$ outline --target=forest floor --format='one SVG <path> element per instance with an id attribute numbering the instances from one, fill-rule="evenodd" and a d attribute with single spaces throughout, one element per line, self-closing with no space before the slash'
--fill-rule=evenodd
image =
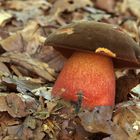
<path id="1" fill-rule="evenodd" d="M 48 35 L 60 27 L 81 20 L 85 20 L 109 23 L 110 24 L 114 24 L 120 27 L 128 34 L 139 44 L 140 40 L 140 0 L 0 0 L 0 140 L 140 140 L 140 73 L 139 69 L 131 69 L 116 70 L 116 103 L 114 108 L 105 106 L 97 107 L 92 110 L 80 109 L 75 105 L 62 99 L 53 97 L 51 93 L 54 83 L 66 60 L 62 55 L 50 46 L 44 45 Z"/>

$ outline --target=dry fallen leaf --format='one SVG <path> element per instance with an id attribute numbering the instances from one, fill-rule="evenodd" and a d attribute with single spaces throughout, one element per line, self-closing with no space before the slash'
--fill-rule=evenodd
<path id="1" fill-rule="evenodd" d="M 19 119 L 11 117 L 7 112 L 3 112 L 2 114 L 1 112 L 0 119 L 0 125 L 3 126 L 1 125 L 9 126 L 16 125 L 20 123 L 21 121 Z"/>
<path id="2" fill-rule="evenodd" d="M 10 72 L 8 68 L 4 63 L 0 62 L 0 76 L 1 74 L 1 73 L 8 74 L 10 74 Z"/>
<path id="3" fill-rule="evenodd" d="M 5 2 L 7 8 L 17 10 L 18 11 L 26 9 L 32 9 L 32 7 L 46 9 L 52 5 L 45 0 L 41 0 L 37 1 L 39 0 L 33 0 L 35 1 L 30 0 L 26 1 L 26 2 L 22 0 L 18 0 L 10 1 L 12 0 L 7 0 L 6 3 Z"/>
<path id="4" fill-rule="evenodd" d="M 25 24 L 30 20 L 34 18 L 34 20 L 37 16 L 38 17 L 43 14 L 43 11 L 40 9 L 35 8 L 37 7 L 33 7 L 29 9 L 25 9 L 25 10 L 21 12 L 22 11 L 11 11 L 12 14 L 16 17 L 16 21 L 19 21 L 23 23 L 24 24 Z"/>
<path id="5" fill-rule="evenodd" d="M 91 112 L 87 110 L 84 112 L 79 113 L 79 116 L 81 120 L 81 123 L 85 129 L 86 130 L 89 132 L 94 133 L 101 132 L 109 134 L 113 133 L 112 132 L 111 120 L 113 108 L 109 106 L 104 107 L 104 106 L 100 107 L 97 107 L 92 110 L 94 111 L 91 111 Z"/>
<path id="6" fill-rule="evenodd" d="M 128 94 L 129 94 L 132 88 L 134 88 L 138 83 L 139 85 L 139 78 L 134 75 L 126 75 L 124 76 L 123 76 L 118 79 L 117 78 L 116 85 L 117 83 L 116 90 L 116 103 L 119 103 L 123 101 L 127 101 L 129 98 L 128 99 Z"/>
<path id="7" fill-rule="evenodd" d="M 127 0 L 127 6 L 128 8 L 133 14 L 139 18 L 140 18 L 140 1 L 138 0 Z"/>
<path id="8" fill-rule="evenodd" d="M 20 52 L 24 50 L 23 40 L 21 34 L 20 33 L 16 33 L 14 34 L 13 34 L 10 36 L 2 40 L 0 40 L 0 44 L 2 48 L 6 51 L 16 51 L 14 50 L 19 51 L 20 51 Z"/>
<path id="9" fill-rule="evenodd" d="M 123 0 L 123 2 L 118 2 L 117 10 L 122 13 L 127 13 L 127 9 L 129 12 L 130 10 L 132 14 L 139 18 L 140 18 L 140 1 L 138 0 Z"/>
<path id="10" fill-rule="evenodd" d="M 25 95 L 29 95 L 27 94 L 31 95 L 34 95 L 32 94 L 31 93 L 32 91 L 41 87 L 41 82 L 39 83 L 38 81 L 36 84 L 36 81 L 32 81 L 34 80 L 28 77 L 24 77 L 8 76 L 3 76 L 2 79 L 3 85 L 7 86 L 8 89 L 10 89 L 10 86 L 14 85 L 12 86 L 16 88 L 14 89 L 17 90 L 19 92 L 24 94 Z M 28 93 L 30 92 L 30 94 Z"/>
<path id="11" fill-rule="evenodd" d="M 5 99 L 7 95 L 7 94 L 0 93 L 0 112 L 4 112 L 7 111 L 7 104 Z"/>
<path id="12" fill-rule="evenodd" d="M 3 27 L 12 17 L 13 16 L 9 13 L 5 11 L 0 11 L 0 27 Z"/>
<path id="13" fill-rule="evenodd" d="M 22 125 L 20 124 L 18 125 L 9 126 L 9 127 L 7 127 L 7 133 L 5 138 L 7 140 L 9 139 L 10 140 L 10 139 L 13 139 L 13 140 L 18 138 L 21 138 L 21 135 L 22 135 Z M 7 139 L 6 138 L 7 138 Z"/>
<path id="14" fill-rule="evenodd" d="M 0 29 L 0 55 L 0 79 L 1 77 L 0 86 L 0 139 L 5 140 L 9 140 L 20 139 L 24 140 L 28 139 L 41 140 L 45 139 L 74 140 L 100 139 L 105 140 L 133 140 L 139 133 L 132 131 L 127 135 L 127 130 L 125 124 L 130 124 L 135 130 L 139 128 L 139 119 L 132 123 L 131 120 L 136 119 L 137 109 L 130 107 L 130 110 L 135 112 L 130 113 L 123 111 L 124 108 L 117 110 L 116 108 L 116 113 L 114 117 L 114 122 L 111 121 L 112 110 L 97 107 L 94 111 L 87 111 L 83 112 L 78 116 L 75 117 L 74 109 L 70 103 L 65 103 L 60 99 L 51 98 L 51 89 L 56 75 L 53 70 L 60 71 L 63 66 L 65 59 L 59 54 L 50 46 L 44 46 L 44 42 L 47 35 L 54 31 L 59 27 L 75 20 L 90 20 L 103 21 L 122 25 L 127 31 L 130 31 L 130 35 L 139 41 L 137 31 L 139 27 L 139 21 L 136 22 L 136 17 L 140 17 L 139 10 L 139 4 L 138 0 L 122 0 L 117 1 L 113 0 L 36 0 L 5 0 L 0 0 L 0 9 L 13 16 L 8 18 L 6 17 L 8 16 L 0 15 L 0 26 L 3 25 Z M 139 80 L 136 76 L 131 79 L 123 78 L 119 84 L 119 89 L 117 95 L 121 101 L 127 99 L 127 94 L 131 87 L 135 86 Z M 123 1 L 122 9 L 118 13 L 114 13 L 116 3 L 120 2 L 122 4 Z M 126 22 L 126 18 L 132 18 L 132 22 Z M 107 133 L 102 138 L 99 132 Z M 98 1 L 98 7 L 104 11 L 98 9 L 97 5 L 93 7 L 94 3 L 97 4 Z M 20 94 L 12 93 L 13 92 L 20 92 Z M 131 117 L 132 114 L 132 118 L 126 118 L 127 116 Z M 120 118 L 123 116 L 126 120 Z M 136 15 L 135 19 L 132 15 Z M 81 126 L 81 122 L 84 127 Z"/>
<path id="15" fill-rule="evenodd" d="M 133 98 L 140 99 L 140 84 L 137 85 L 133 88 L 131 90 L 131 95 Z"/>
<path id="16" fill-rule="evenodd" d="M 54 70 L 50 68 L 48 64 L 40 61 L 36 59 L 32 58 L 31 57 L 31 56 L 26 53 L 20 53 L 12 52 L 8 52 L 6 53 L 1 56 L 0 57 L 0 61 L 3 62 L 12 63 L 20 66 L 38 75 L 44 79 L 51 81 L 54 81 L 55 79 L 55 74 Z"/>
<path id="17" fill-rule="evenodd" d="M 0 44 L 3 48 L 4 50 L 8 51 L 12 51 L 27 52 L 27 53 L 32 55 L 36 53 L 40 45 L 41 47 L 45 41 L 45 36 L 44 38 L 41 34 L 41 26 L 40 28 L 36 21 L 32 21 L 28 23 L 27 26 L 25 26 L 23 30 L 18 31 L 15 33 L 13 33 L 8 37 L 2 40 L 0 40 Z"/>
<path id="18" fill-rule="evenodd" d="M 19 21 L 23 23 L 24 24 L 26 24 L 29 20 L 34 19 L 34 20 L 38 17 L 39 17 L 44 14 L 44 10 L 48 10 L 51 6 L 52 5 L 45 0 L 33 0 L 35 1 L 30 0 L 26 1 L 26 2 L 22 0 L 15 0 L 11 1 L 9 0 L 5 2 L 5 7 L 7 7 L 10 13 L 15 17 L 16 21 Z"/>
<path id="19" fill-rule="evenodd" d="M 116 109 L 115 112 L 113 119 L 114 123 L 120 126 L 125 132 L 129 137 L 128 139 L 133 140 L 139 140 L 140 138 L 140 106 L 139 102 L 140 102 L 139 100 L 132 100 L 134 101 L 130 101 L 118 104 Z"/>
<path id="20" fill-rule="evenodd" d="M 118 79 L 117 78 L 116 85 L 117 83 L 116 90 L 116 103 L 121 103 L 119 102 L 127 101 L 129 99 L 128 96 L 129 92 L 130 94 L 131 89 L 135 87 L 135 86 L 139 84 L 139 77 L 137 77 L 134 75 L 125 75 L 127 76 L 123 76 Z"/>
<path id="21" fill-rule="evenodd" d="M 36 58 L 43 61 L 44 62 L 48 63 L 51 68 L 52 68 L 57 72 L 59 72 L 62 68 L 67 59 L 59 52 L 54 49 L 53 47 L 49 46 L 43 46 L 40 50 L 40 52 L 38 53 L 36 53 L 35 58 Z"/>
<path id="22" fill-rule="evenodd" d="M 89 0 L 81 0 L 83 1 L 79 0 L 58 0 L 52 5 L 51 12 L 53 14 L 57 12 L 64 12 L 66 10 L 71 12 L 77 9 L 82 8 L 88 6 L 93 6 L 93 3 Z"/>
<path id="23" fill-rule="evenodd" d="M 24 96 L 20 96 L 14 93 L 8 94 L 1 93 L 0 100 L 1 101 L 0 104 L 1 104 L 0 108 L 0 112 L 2 112 L 6 111 L 13 117 L 24 117 L 30 114 L 36 110 L 37 109 L 37 105 L 34 98 L 28 97 L 28 98 Z"/>
<path id="24" fill-rule="evenodd" d="M 128 20 L 124 22 L 122 26 L 123 28 L 130 36 L 136 40 L 136 42 L 140 43 L 139 42 L 140 38 L 139 39 L 138 27 L 137 23 L 135 21 L 131 20 Z"/>
<path id="25" fill-rule="evenodd" d="M 102 9 L 108 12 L 114 12 L 114 8 L 115 2 L 114 0 L 98 0 L 95 2 L 95 6 L 99 8 L 100 9 Z"/>

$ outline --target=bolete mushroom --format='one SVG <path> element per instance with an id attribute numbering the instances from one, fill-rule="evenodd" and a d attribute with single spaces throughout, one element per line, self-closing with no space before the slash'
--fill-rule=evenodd
<path id="1" fill-rule="evenodd" d="M 58 49 L 66 56 L 69 54 L 70 57 L 64 66 L 56 81 L 52 91 L 53 95 L 59 96 L 67 100 L 77 102 L 79 94 L 77 93 L 82 93 L 82 107 L 84 107 L 92 109 L 96 106 L 113 106 L 115 98 L 115 75 L 114 68 L 136 67 L 140 67 L 140 49 L 136 42 L 129 36 L 120 28 L 115 25 L 110 25 L 105 23 L 101 23 L 90 21 L 84 21 L 70 24 L 57 30 L 53 33 L 49 35 L 46 41 L 47 44 L 52 46 Z"/>

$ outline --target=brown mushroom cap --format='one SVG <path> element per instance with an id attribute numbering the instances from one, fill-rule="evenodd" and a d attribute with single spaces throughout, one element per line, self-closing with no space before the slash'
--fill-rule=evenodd
<path id="1" fill-rule="evenodd" d="M 62 48 L 69 49 L 68 51 L 72 50 L 85 51 L 91 51 L 93 52 L 98 53 L 112 57 L 114 61 L 115 67 L 139 67 L 140 65 L 140 48 L 136 42 L 128 35 L 122 31 L 122 29 L 115 25 L 105 24 L 107 23 L 101 23 L 90 21 L 83 21 L 81 22 L 73 23 L 61 28 L 57 30 L 53 33 L 49 35 L 46 41 L 47 44 L 53 46 L 57 48 Z"/>

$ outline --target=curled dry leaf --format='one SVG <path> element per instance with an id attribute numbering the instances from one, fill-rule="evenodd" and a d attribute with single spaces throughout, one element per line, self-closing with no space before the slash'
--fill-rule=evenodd
<path id="1" fill-rule="evenodd" d="M 0 76 L 2 72 L 4 74 L 6 75 L 11 73 L 10 72 L 8 68 L 4 63 L 0 62 Z"/>
<path id="2" fill-rule="evenodd" d="M 31 78 L 25 77 L 8 76 L 4 76 L 6 77 L 2 77 L 2 81 L 5 86 L 7 86 L 8 90 L 9 89 L 11 88 L 9 87 L 13 85 L 13 87 L 17 88 L 15 89 L 14 90 L 18 89 L 16 90 L 19 92 L 23 93 L 24 95 L 28 95 L 30 91 L 31 94 L 32 90 L 33 90 L 37 89 L 41 87 L 41 83 L 31 80 Z"/>
<path id="3" fill-rule="evenodd" d="M 66 63 L 66 58 L 59 52 L 54 49 L 52 48 L 54 47 L 48 46 L 43 46 L 38 54 L 37 53 L 35 57 L 38 58 L 38 59 L 44 61 L 42 62 L 47 62 L 51 68 L 55 69 L 56 72 L 57 70 L 57 72 L 61 70 L 64 65 L 65 61 Z"/>
<path id="4" fill-rule="evenodd" d="M 8 37 L 0 41 L 0 44 L 4 50 L 9 51 L 28 52 L 26 53 L 30 54 L 35 54 L 38 49 L 38 47 L 42 45 L 44 43 L 45 39 L 41 34 L 41 29 L 37 23 L 38 22 L 32 21 L 30 22 L 29 22 L 27 26 L 22 30 L 18 31 L 17 32 L 12 34 Z"/>
<path id="5" fill-rule="evenodd" d="M 0 99 L 0 112 L 4 112 L 7 111 L 7 104 L 5 99 L 7 95 L 8 94 L 2 94 L 1 92 Z"/>
<path id="6" fill-rule="evenodd" d="M 63 121 L 61 129 L 61 134 L 60 132 L 57 139 L 62 140 L 72 140 L 70 139 L 79 140 L 89 140 L 89 139 L 92 135 L 92 133 L 87 132 L 81 125 L 80 119 L 77 117 L 74 118 L 70 120 L 71 119 L 65 120 Z"/>
<path id="7" fill-rule="evenodd" d="M 1 113 L 0 114 L 0 137 L 1 135 L 4 139 L 5 136 L 7 136 L 8 128 L 14 126 L 12 125 L 16 126 L 14 125 L 19 125 L 21 122 L 19 119 L 11 117 L 7 112 L 3 112 Z M 0 138 L 1 139 L 3 140 L 1 137 Z"/>
<path id="8" fill-rule="evenodd" d="M 0 119 L 0 125 L 2 126 L 6 125 L 4 126 L 9 126 L 16 125 L 20 123 L 20 122 L 21 121 L 16 118 L 11 117 L 7 112 L 3 112 L 2 114 L 1 112 Z"/>
<path id="9" fill-rule="evenodd" d="M 36 58 L 42 60 L 46 62 L 48 62 L 49 65 L 57 71 L 60 71 L 66 59 L 59 53 L 53 49 L 53 48 L 49 46 L 39 47 L 42 46 L 45 40 L 45 39 L 41 34 L 41 27 L 36 23 L 38 22 L 29 22 L 27 26 L 22 30 L 17 32 L 6 38 L 0 41 L 0 45 L 1 45 L 3 49 L 9 52 L 10 51 L 25 52 L 29 54 L 29 55 L 33 55 Z"/>
<path id="10" fill-rule="evenodd" d="M 24 126 L 27 127 L 32 128 L 30 129 L 35 129 L 37 125 L 36 119 L 35 118 L 31 116 L 27 116 L 25 120 L 24 121 Z"/>
<path id="11" fill-rule="evenodd" d="M 133 98 L 140 99 L 140 84 L 137 85 L 133 88 L 131 90 L 131 94 Z"/>
<path id="12" fill-rule="evenodd" d="M 48 120 L 47 121 L 47 122 L 42 125 L 43 132 L 47 133 L 51 139 L 56 139 L 56 135 L 55 130 L 56 126 L 55 128 L 55 122 Z"/>
<path id="13" fill-rule="evenodd" d="M 128 8 L 133 14 L 139 18 L 140 18 L 140 1 L 138 0 L 127 0 L 127 6 Z"/>
<path id="14" fill-rule="evenodd" d="M 115 113 L 113 119 L 114 123 L 120 126 L 125 132 L 129 137 L 127 138 L 130 140 L 139 140 L 140 138 L 140 106 L 139 102 L 140 102 L 139 100 L 132 100 L 134 101 L 130 101 L 118 104 L 117 109 L 116 107 Z"/>
<path id="15" fill-rule="evenodd" d="M 118 2 L 117 10 L 121 13 L 127 13 L 127 11 L 131 11 L 132 14 L 139 18 L 140 18 L 140 8 L 139 4 L 140 6 L 140 1 L 138 0 L 123 0 L 122 4 L 121 2 Z"/>
<path id="16" fill-rule="evenodd" d="M 93 3 L 89 0 L 81 0 L 83 1 L 79 0 L 57 0 L 52 6 L 51 13 L 53 14 L 57 12 L 64 12 L 66 10 L 71 12 L 77 9 L 82 8 L 88 6 L 93 6 Z"/>
<path id="17" fill-rule="evenodd" d="M 20 137 L 21 139 L 22 131 L 22 126 L 20 123 L 19 125 L 15 125 L 7 127 L 7 133 L 5 138 L 6 140 L 11 139 L 14 139 L 12 140 L 19 138 Z M 8 135 L 8 136 L 7 137 L 7 135 Z M 6 139 L 6 138 L 7 138 L 8 139 Z"/>
<path id="18" fill-rule="evenodd" d="M 39 120 L 37 120 L 37 126 L 35 130 L 34 131 L 34 140 L 43 140 L 43 138 L 44 138 L 46 134 L 42 131 L 42 122 Z"/>
<path id="19" fill-rule="evenodd" d="M 43 132 L 42 131 L 42 123 L 38 120 L 36 120 L 37 124 L 37 128 L 33 130 L 33 129 L 30 128 L 30 124 L 28 128 L 28 125 L 25 125 L 25 122 L 22 124 L 12 126 L 8 126 L 6 130 L 7 130 L 5 135 L 2 136 L 5 136 L 5 140 L 15 140 L 13 139 L 18 140 L 16 139 L 20 140 L 18 139 L 23 140 L 31 139 L 36 140 L 41 140 L 45 137 L 45 133 Z M 27 120 L 26 118 L 25 120 Z"/>
<path id="20" fill-rule="evenodd" d="M 114 12 L 115 1 L 113 0 L 97 0 L 95 4 L 95 6 L 99 8 L 100 9 L 102 9 L 108 12 Z"/>
<path id="21" fill-rule="evenodd" d="M 26 127 L 28 128 L 24 127 L 23 130 L 22 139 L 24 140 L 25 139 L 30 140 L 28 139 L 33 139 L 33 132 L 30 128 Z"/>
<path id="22" fill-rule="evenodd" d="M 21 0 L 17 0 L 11 1 L 12 0 L 7 0 L 5 4 L 8 9 L 13 9 L 18 11 L 27 9 L 31 9 L 31 7 L 40 8 L 45 9 L 49 9 L 47 8 L 51 6 L 51 4 L 49 3 L 45 0 L 41 0 L 37 1 L 39 0 L 34 0 L 34 2 L 31 0 L 26 1 L 26 2 Z"/>
<path id="23" fill-rule="evenodd" d="M 34 20 L 38 17 L 44 14 L 44 11 L 49 9 L 51 6 L 52 5 L 45 0 L 38 0 L 40 1 L 36 0 L 32 1 L 33 0 L 24 1 L 20 0 L 16 0 L 12 1 L 9 0 L 5 2 L 5 8 L 6 6 L 9 10 L 11 14 L 12 13 L 17 21 L 19 21 L 25 24 L 31 19 L 35 19 Z"/>
<path id="24" fill-rule="evenodd" d="M 0 40 L 1 40 L 8 37 L 9 36 L 9 32 L 3 30 L 5 29 L 1 28 L 0 29 Z M 0 53 L 2 51 L 1 49 Z"/>
<path id="25" fill-rule="evenodd" d="M 48 64 L 40 61 L 36 59 L 32 58 L 28 54 L 22 53 L 21 53 L 8 52 L 4 54 L 0 57 L 0 61 L 3 62 L 12 63 L 20 66 L 32 72 L 32 73 L 36 73 L 34 74 L 38 75 L 44 79 L 51 81 L 54 81 L 55 79 L 55 74 L 54 70 L 50 68 Z"/>
<path id="26" fill-rule="evenodd" d="M 123 76 L 118 79 L 117 78 L 116 85 L 117 83 L 116 90 L 116 103 L 122 102 L 123 101 L 127 101 L 128 99 L 128 94 L 130 93 L 131 89 L 135 87 L 135 86 L 139 84 L 139 78 L 134 75 L 127 75 Z"/>
<path id="27" fill-rule="evenodd" d="M 36 110 L 37 109 L 37 105 L 34 98 L 25 98 L 22 96 L 20 96 L 14 93 L 10 93 L 12 94 L 2 94 L 0 97 L 0 102 L 1 100 L 0 104 L 1 104 L 0 108 L 0 112 L 6 111 L 13 117 L 24 117 L 30 114 Z"/>
<path id="28" fill-rule="evenodd" d="M 133 38 L 137 41 L 135 42 L 139 42 L 140 38 L 139 40 L 138 26 L 136 22 L 132 20 L 126 20 L 128 21 L 124 22 L 122 26 L 125 31 Z"/>
<path id="29" fill-rule="evenodd" d="M 28 53 L 29 54 L 35 54 L 37 51 L 39 46 L 43 45 L 44 41 L 45 43 L 46 38 L 41 35 L 41 31 L 42 29 L 37 22 L 33 21 L 30 21 L 24 29 L 20 32 L 24 41 L 23 44 L 24 42 L 24 51 Z"/>
<path id="30" fill-rule="evenodd" d="M 12 17 L 13 16 L 9 13 L 5 11 L 0 11 L 0 27 L 3 27 Z"/>
<path id="31" fill-rule="evenodd" d="M 33 93 L 37 96 L 41 96 L 45 98 L 47 100 L 51 101 L 52 99 L 51 90 L 52 92 L 52 87 L 48 87 L 42 86 L 44 87 L 35 88 L 37 89 L 32 90 L 32 94 Z"/>
<path id="32" fill-rule="evenodd" d="M 34 112 L 33 116 L 38 119 L 42 120 L 46 120 L 47 119 L 54 113 L 55 115 L 56 111 L 55 113 L 55 108 L 57 105 L 57 100 L 56 102 L 50 101 L 50 102 L 46 100 L 45 102 L 43 97 L 40 97 L 40 104 L 36 112 Z"/>
<path id="33" fill-rule="evenodd" d="M 7 109 L 8 112 L 11 116 L 16 117 L 23 117 L 28 115 L 35 111 L 37 109 L 37 105 L 34 98 L 27 98 L 27 99 L 22 96 L 21 97 L 15 94 L 11 94 L 7 96 L 6 95 L 6 100 L 8 108 Z"/>
<path id="34" fill-rule="evenodd" d="M 104 137 L 107 137 L 102 140 L 122 140 L 126 139 L 129 140 L 128 137 L 128 136 L 124 130 L 117 124 L 119 123 L 113 122 L 112 123 L 112 118 L 113 108 L 108 106 L 103 106 L 101 107 L 97 107 L 92 111 L 91 112 L 89 111 L 84 112 L 79 114 L 79 118 L 80 116 L 82 126 L 84 127 L 86 131 L 93 133 L 97 133 L 101 132 L 107 134 Z M 108 135 L 110 135 L 108 138 L 107 136 Z"/>
<path id="35" fill-rule="evenodd" d="M 2 40 L 0 40 L 0 44 L 2 48 L 6 51 L 16 51 L 14 50 L 19 51 L 23 51 L 24 47 L 23 49 L 24 45 L 23 47 L 23 39 L 20 33 L 17 33 L 13 34 L 10 36 Z"/>
<path id="36" fill-rule="evenodd" d="M 43 11 L 42 10 L 35 7 L 36 8 L 32 7 L 29 9 L 25 9 L 25 10 L 21 12 L 22 11 L 11 11 L 11 12 L 14 16 L 16 19 L 16 21 L 21 22 L 24 24 L 26 24 L 30 19 L 34 19 L 40 15 L 44 14 L 43 13 Z"/>
<path id="37" fill-rule="evenodd" d="M 111 121 L 113 108 L 109 106 L 105 106 L 100 107 L 95 107 L 91 112 L 87 110 L 84 112 L 79 113 L 79 118 L 80 116 L 81 122 L 82 124 L 86 131 L 87 130 L 89 132 L 95 133 L 99 132 L 108 133 L 106 134 L 111 134 L 112 132 Z"/>

